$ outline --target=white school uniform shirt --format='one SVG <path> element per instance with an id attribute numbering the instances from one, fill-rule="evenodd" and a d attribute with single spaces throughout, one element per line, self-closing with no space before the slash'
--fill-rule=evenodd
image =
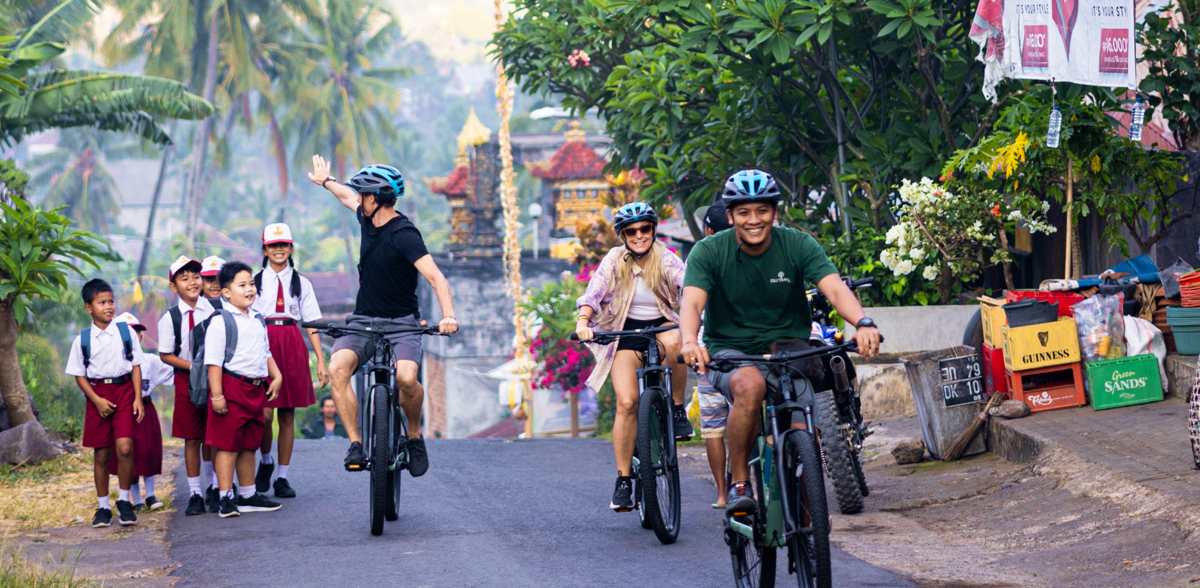
<path id="1" fill-rule="evenodd" d="M 207 299 L 200 297 L 194 308 L 188 305 L 181 299 L 178 305 L 181 312 L 181 320 L 180 335 L 182 340 L 178 357 L 185 361 L 191 361 L 189 318 L 189 313 L 194 313 L 195 317 L 194 322 L 197 326 L 205 319 L 212 315 L 214 309 Z M 174 330 L 170 312 L 166 312 L 160 319 L 158 324 L 159 344 L 158 353 L 165 353 L 170 354 L 174 352 L 175 344 Z"/>
<path id="2" fill-rule="evenodd" d="M 268 360 L 271 356 L 266 330 L 256 317 L 260 314 L 250 308 L 250 315 L 245 314 L 231 305 L 227 305 L 225 309 L 232 314 L 238 334 L 232 360 L 223 367 L 240 375 L 252 378 L 265 378 L 269 375 Z M 216 316 L 210 323 L 206 332 L 204 364 L 208 366 L 221 366 L 224 359 L 226 341 L 225 320 Z"/>
<path id="3" fill-rule="evenodd" d="M 174 369 L 161 360 L 158 356 L 150 354 L 144 354 L 144 361 L 141 365 L 142 377 L 142 394 L 143 398 L 149 397 L 155 388 L 161 385 L 173 385 L 174 377 Z"/>
<path id="4" fill-rule="evenodd" d="M 142 365 L 145 359 L 135 331 L 130 327 L 129 331 L 132 342 L 132 362 L 125 358 L 124 347 L 116 321 L 111 321 L 105 330 L 92 323 L 90 339 L 90 361 L 85 373 L 81 343 L 82 334 L 75 337 L 70 350 L 65 373 L 71 376 L 83 376 L 89 379 L 103 379 L 118 378 L 131 373 L 134 366 Z"/>
<path id="5" fill-rule="evenodd" d="M 261 313 L 266 319 L 279 318 L 288 318 L 298 321 L 319 321 L 322 316 L 311 282 L 305 276 L 300 275 L 300 295 L 298 299 L 291 295 L 291 283 L 293 268 L 287 267 L 278 274 L 269 265 L 262 270 L 262 289 L 252 305 L 253 309 Z M 276 312 L 276 303 L 280 284 L 282 284 L 284 296 L 284 313 Z"/>

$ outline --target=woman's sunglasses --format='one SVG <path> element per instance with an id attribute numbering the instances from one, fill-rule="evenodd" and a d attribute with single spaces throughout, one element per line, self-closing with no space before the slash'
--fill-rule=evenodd
<path id="1" fill-rule="evenodd" d="M 630 227 L 623 229 L 622 233 L 627 238 L 631 238 L 639 234 L 645 234 L 649 235 L 654 233 L 654 229 L 653 225 L 647 225 L 639 227 Z"/>

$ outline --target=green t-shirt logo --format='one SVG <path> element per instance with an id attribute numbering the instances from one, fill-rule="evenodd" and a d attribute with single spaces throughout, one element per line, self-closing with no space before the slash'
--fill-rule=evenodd
<path id="1" fill-rule="evenodd" d="M 769 281 L 773 284 L 778 283 L 790 283 L 791 281 L 789 278 L 785 277 L 785 272 L 780 271 L 777 278 L 772 279 Z"/>

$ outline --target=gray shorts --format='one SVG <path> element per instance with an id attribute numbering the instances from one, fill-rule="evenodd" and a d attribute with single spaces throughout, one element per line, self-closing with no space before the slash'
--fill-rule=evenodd
<path id="1" fill-rule="evenodd" d="M 422 351 L 422 337 L 421 333 L 414 333 L 393 334 L 385 335 L 391 346 L 393 360 L 407 360 L 420 363 Z M 353 314 L 349 314 L 346 320 L 348 326 L 381 330 L 405 327 L 420 327 L 418 320 L 413 315 L 392 319 L 376 318 Z M 371 360 L 367 347 L 371 340 L 368 336 L 355 333 L 349 333 L 334 342 L 333 354 L 342 349 L 348 349 L 357 353 L 359 368 Z"/>
<path id="2" fill-rule="evenodd" d="M 807 378 L 793 372 L 792 379 L 797 395 L 798 402 L 805 406 L 812 406 L 815 398 L 813 387 Z M 733 375 L 737 370 L 725 373 L 712 370 L 708 370 L 707 378 L 710 384 L 727 399 L 733 402 L 732 396 L 729 386 Z M 770 365 L 758 364 L 756 366 L 766 381 L 768 390 L 767 397 L 772 397 L 777 393 L 779 385 L 779 379 Z M 715 358 L 731 355 L 745 355 L 740 351 L 729 349 L 725 349 L 711 355 Z"/>

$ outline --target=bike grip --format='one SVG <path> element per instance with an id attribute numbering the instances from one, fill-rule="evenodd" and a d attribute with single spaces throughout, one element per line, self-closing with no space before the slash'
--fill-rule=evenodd
<path id="1" fill-rule="evenodd" d="M 330 323 L 320 322 L 312 322 L 304 321 L 300 323 L 302 328 L 321 329 L 327 329 L 331 327 Z"/>
<path id="2" fill-rule="evenodd" d="M 579 339 L 577 333 L 571 333 L 569 336 L 569 340 L 574 341 L 578 341 Z"/>
<path id="3" fill-rule="evenodd" d="M 868 277 L 857 280 L 852 280 L 852 288 L 866 287 L 870 286 L 874 284 L 874 277 Z"/>

